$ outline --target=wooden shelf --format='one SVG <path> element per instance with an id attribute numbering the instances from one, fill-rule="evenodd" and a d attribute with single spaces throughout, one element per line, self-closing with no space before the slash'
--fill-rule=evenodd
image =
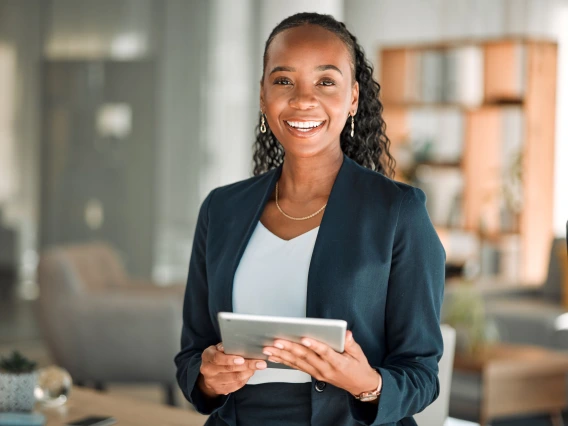
<path id="1" fill-rule="evenodd" d="M 469 105 L 458 103 L 442 103 L 438 102 L 434 103 L 426 102 L 403 102 L 399 103 L 393 102 L 383 104 L 385 109 L 410 109 L 415 108 L 417 109 L 422 108 L 445 109 L 457 109 L 465 111 L 478 110 L 476 109 L 491 107 L 502 107 L 515 106 L 522 107 L 524 102 L 523 98 L 508 98 L 510 99 L 500 98 L 502 99 L 497 99 L 491 102 L 486 102 L 476 105 Z"/>
<path id="2" fill-rule="evenodd" d="M 463 182 L 461 207 L 463 228 L 437 227 L 446 238 L 452 232 L 477 233 L 482 222 L 489 241 L 514 245 L 519 240 L 518 276 L 525 281 L 544 282 L 548 266 L 550 245 L 553 237 L 552 222 L 553 202 L 555 103 L 556 90 L 557 44 L 553 40 L 523 37 L 508 37 L 482 40 L 466 39 L 437 43 L 396 45 L 383 48 L 380 52 L 382 98 L 388 137 L 391 141 L 391 151 L 396 160 L 400 152 L 416 142 L 434 142 L 433 152 L 454 153 L 455 149 L 448 147 L 455 133 L 464 135 L 460 162 L 427 160 L 418 164 L 461 171 Z M 514 178 L 515 167 L 520 167 L 521 181 L 516 183 L 522 193 L 523 207 L 519 215 L 503 210 L 504 191 L 510 191 L 510 180 Z M 438 114 L 446 120 L 457 114 L 462 116 L 454 122 L 429 120 L 430 114 Z M 418 123 L 433 133 L 413 135 Z M 438 217 L 445 217 L 445 210 L 438 210 Z M 436 134 L 435 126 L 447 126 Z M 431 185 L 430 191 L 436 191 L 435 185 Z M 461 53 L 454 49 L 467 48 Z M 476 88 L 473 92 L 465 89 Z M 470 81 L 476 84 L 463 84 Z"/>
<path id="3" fill-rule="evenodd" d="M 462 168 L 462 163 L 460 162 L 446 162 L 426 161 L 420 161 L 416 164 L 419 166 L 425 166 L 441 168 L 460 169 Z"/>
<path id="4" fill-rule="evenodd" d="M 476 47 L 504 43 L 502 42 L 517 43 L 537 43 L 541 45 L 547 45 L 556 46 L 557 42 L 554 38 L 528 36 L 520 35 L 511 35 L 511 36 L 496 38 L 467 38 L 444 41 L 445 42 L 432 42 L 398 43 L 384 44 L 379 51 L 379 55 L 385 52 L 402 50 L 409 51 L 436 50 L 444 50 L 448 49 L 472 46 Z"/>

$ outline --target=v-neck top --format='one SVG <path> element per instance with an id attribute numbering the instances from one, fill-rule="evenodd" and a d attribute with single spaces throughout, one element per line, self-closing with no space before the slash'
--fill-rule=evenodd
<path id="1" fill-rule="evenodd" d="M 248 243 L 235 273 L 233 292 L 233 310 L 237 313 L 294 317 L 306 317 L 307 285 L 310 260 L 319 229 L 319 226 L 287 241 L 272 233 L 259 221 Z M 247 384 L 254 384 L 274 382 L 302 383 L 311 381 L 311 376 L 298 370 L 268 368 L 256 372 Z"/>

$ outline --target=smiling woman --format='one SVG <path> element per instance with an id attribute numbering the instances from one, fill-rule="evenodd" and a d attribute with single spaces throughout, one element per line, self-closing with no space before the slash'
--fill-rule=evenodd
<path id="1" fill-rule="evenodd" d="M 439 321 L 444 287 L 445 252 L 426 211 L 423 191 L 392 180 L 393 164 L 379 100 L 379 86 L 372 76 L 372 69 L 355 37 L 329 14 L 301 13 L 283 20 L 272 32 L 265 45 L 263 74 L 260 84 L 260 113 L 255 144 L 254 177 L 212 190 L 200 207 L 185 293 L 181 350 L 175 358 L 178 382 L 184 394 L 200 413 L 211 414 L 206 425 L 338 425 L 417 425 L 412 416 L 431 404 L 439 395 L 438 366 L 443 347 Z M 306 338 L 299 344 L 278 338 L 263 350 L 269 361 L 293 368 L 285 371 L 265 362 L 225 353 L 216 319 L 219 311 L 261 315 L 342 319 L 349 324 L 343 354 L 320 342 Z"/>

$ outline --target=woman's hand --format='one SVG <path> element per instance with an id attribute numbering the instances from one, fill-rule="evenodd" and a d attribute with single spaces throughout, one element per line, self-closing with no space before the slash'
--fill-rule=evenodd
<path id="1" fill-rule="evenodd" d="M 244 359 L 243 357 L 225 354 L 221 342 L 217 345 L 213 345 L 207 348 L 202 354 L 202 363 L 200 369 L 200 375 L 198 379 L 198 385 L 203 392 L 208 396 L 213 398 L 222 395 L 226 395 L 243 387 L 253 375 L 256 370 L 261 370 L 267 368 L 266 362 L 261 360 Z"/>
<path id="2" fill-rule="evenodd" d="M 379 373 L 370 366 L 367 359 L 360 346 L 354 341 L 351 331 L 347 331 L 346 336 L 344 353 L 340 354 L 327 345 L 312 339 L 303 338 L 301 344 L 279 339 L 274 341 L 274 347 L 265 347 L 263 353 L 269 356 L 269 361 L 282 363 L 296 369 L 306 372 L 317 380 L 324 381 L 347 391 L 356 396 L 363 392 L 376 390 L 382 383 L 382 379 Z"/>

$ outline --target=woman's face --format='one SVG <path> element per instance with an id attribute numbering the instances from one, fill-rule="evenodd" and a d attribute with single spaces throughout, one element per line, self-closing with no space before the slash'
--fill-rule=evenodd
<path id="1" fill-rule="evenodd" d="M 352 74 L 350 55 L 344 43 L 333 33 L 315 25 L 306 25 L 283 31 L 274 38 L 268 49 L 266 66 L 260 92 L 261 109 L 266 115 L 268 125 L 287 153 L 302 157 L 312 156 L 321 152 L 339 148 L 340 135 L 346 123 L 349 113 L 354 114 L 357 110 L 359 87 Z"/>

